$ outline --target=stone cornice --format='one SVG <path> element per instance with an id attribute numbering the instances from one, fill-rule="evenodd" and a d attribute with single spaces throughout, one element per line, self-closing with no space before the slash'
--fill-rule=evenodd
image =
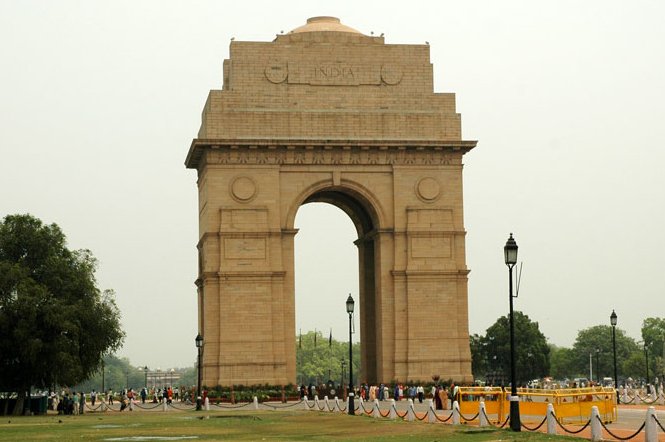
<path id="1" fill-rule="evenodd" d="M 461 165 L 461 156 L 476 146 L 477 141 L 407 140 L 311 140 L 245 139 L 223 140 L 193 139 L 185 163 L 187 168 L 199 168 L 206 164 L 222 164 L 285 165 L 413 165 L 427 166 L 448 165 Z"/>

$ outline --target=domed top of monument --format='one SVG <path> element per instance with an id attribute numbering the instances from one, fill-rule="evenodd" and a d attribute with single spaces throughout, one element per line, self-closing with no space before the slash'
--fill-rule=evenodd
<path id="1" fill-rule="evenodd" d="M 296 28 L 289 32 L 290 34 L 314 32 L 341 32 L 358 34 L 363 35 L 362 33 L 352 28 L 341 23 L 339 18 L 328 16 L 319 16 L 308 18 L 306 24 L 297 28 Z"/>

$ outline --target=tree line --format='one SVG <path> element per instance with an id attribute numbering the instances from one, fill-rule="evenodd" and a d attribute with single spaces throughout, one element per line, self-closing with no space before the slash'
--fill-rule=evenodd
<path id="1" fill-rule="evenodd" d="M 557 379 L 584 377 L 588 378 L 592 367 L 593 381 L 602 382 L 602 378 L 614 378 L 614 354 L 611 325 L 596 325 L 579 331 L 572 348 L 561 347 L 548 343 L 547 339 L 539 329 L 538 323 L 533 321 L 523 312 L 515 311 L 514 315 L 515 325 L 516 373 L 517 381 L 521 386 L 534 379 L 540 379 L 547 376 Z M 648 366 L 649 376 L 648 383 L 654 383 L 657 376 L 660 381 L 665 374 L 665 318 L 649 317 L 644 320 L 641 330 L 641 340 L 638 341 L 629 336 L 619 327 L 615 329 L 617 372 L 620 385 L 629 378 L 636 381 L 646 380 Z M 510 344 L 508 315 L 500 318 L 488 329 L 484 335 L 474 334 L 470 336 L 470 345 L 472 357 L 472 370 L 475 379 L 486 381 L 496 385 L 508 385 L 510 370 Z"/>

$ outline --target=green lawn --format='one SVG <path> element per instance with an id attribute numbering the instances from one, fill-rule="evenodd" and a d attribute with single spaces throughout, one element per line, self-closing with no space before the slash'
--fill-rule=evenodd
<path id="1" fill-rule="evenodd" d="M 11 416 L 0 417 L 0 441 L 46 441 L 50 440 L 67 441 L 105 440 L 146 441 L 171 440 L 196 441 L 224 440 L 239 441 L 402 441 L 525 441 L 580 440 L 559 436 L 550 436 L 538 433 L 513 433 L 508 430 L 416 422 L 393 421 L 362 416 L 353 417 L 339 413 L 322 413 L 302 411 L 217 411 L 213 412 L 132 412 L 97 414 L 91 412 L 82 416 L 56 416 L 17 417 Z"/>

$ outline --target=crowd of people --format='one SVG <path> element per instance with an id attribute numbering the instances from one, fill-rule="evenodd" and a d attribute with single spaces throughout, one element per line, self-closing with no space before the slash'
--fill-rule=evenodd
<path id="1" fill-rule="evenodd" d="M 427 398 L 433 399 L 437 410 L 449 409 L 452 400 L 456 398 L 459 393 L 459 387 L 454 384 L 447 386 L 437 384 L 429 386 L 426 389 L 422 384 L 416 385 L 406 385 L 399 383 L 392 385 L 382 383 L 378 385 L 371 385 L 364 383 L 353 393 L 366 401 L 373 401 L 377 399 L 381 401 L 393 399 L 397 401 L 408 399 L 422 403 Z M 335 395 L 334 389 L 329 385 L 322 384 L 318 386 L 311 384 L 308 386 L 300 385 L 300 395 L 301 399 L 306 396 L 310 399 L 322 392 L 325 396 L 329 394 Z M 342 396 L 341 392 L 336 395 Z"/>
<path id="2" fill-rule="evenodd" d="M 88 394 L 81 392 L 71 391 L 67 389 L 60 392 L 51 391 L 48 396 L 48 408 L 61 414 L 71 415 L 82 414 L 87 403 L 93 410 L 98 403 L 103 401 L 108 405 L 120 404 L 120 411 L 124 410 L 133 402 L 140 402 L 142 404 L 149 402 L 157 404 L 165 402 L 170 405 L 173 401 L 193 402 L 192 395 L 184 386 L 177 387 L 167 386 L 162 387 L 144 387 L 137 393 L 132 388 L 124 389 L 117 393 L 110 389 L 106 392 L 100 393 L 94 389 Z"/>

